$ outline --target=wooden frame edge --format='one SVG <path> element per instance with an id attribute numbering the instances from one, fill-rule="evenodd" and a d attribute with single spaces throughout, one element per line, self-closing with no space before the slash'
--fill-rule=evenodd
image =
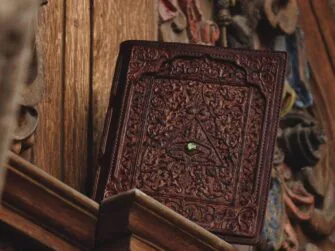
<path id="1" fill-rule="evenodd" d="M 98 225 L 97 226 L 97 244 L 101 247 L 112 242 L 119 238 L 133 235 L 139 237 L 149 243 L 153 246 L 157 246 L 174 250 L 182 250 L 187 247 L 191 250 L 220 250 L 231 251 L 236 249 L 234 247 L 223 240 L 165 206 L 137 189 L 132 190 L 122 193 L 102 202 Z"/>
<path id="2" fill-rule="evenodd" d="M 30 236 L 40 240 L 41 229 L 44 229 L 45 233 L 72 245 L 82 250 L 93 248 L 95 244 L 95 229 L 99 211 L 99 204 L 68 186 L 17 155 L 9 153 L 9 162 L 6 166 L 7 170 L 7 175 L 3 193 L 1 213 L 8 211 L 22 217 L 37 227 L 29 230 Z M 0 214 L 0 220 L 17 228 L 21 223 L 16 221 L 7 221 L 1 217 L 6 214 Z M 21 229 L 23 232 L 27 229 Z"/>

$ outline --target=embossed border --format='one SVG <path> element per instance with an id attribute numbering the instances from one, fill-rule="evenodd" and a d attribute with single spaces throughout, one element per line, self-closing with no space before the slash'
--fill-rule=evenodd
<path id="1" fill-rule="evenodd" d="M 258 81 L 256 72 L 260 70 L 253 68 L 255 64 L 260 66 L 264 75 L 259 75 L 262 83 L 268 77 L 266 73 L 271 62 L 278 61 L 275 78 L 269 81 L 274 84 L 273 92 L 265 119 L 268 135 L 275 135 L 278 124 L 279 113 L 286 63 L 286 53 L 282 52 L 257 51 L 233 49 L 226 49 L 197 45 L 190 45 L 175 43 L 164 43 L 145 41 L 137 41 L 126 41 L 121 44 L 116 73 L 114 78 L 111 98 L 106 120 L 99 161 L 99 166 L 95 191 L 95 200 L 101 200 L 102 199 L 108 177 L 113 167 L 117 150 L 119 147 L 120 135 L 120 131 L 123 126 L 124 116 L 123 108 L 129 94 L 129 89 L 126 84 L 120 85 L 120 82 L 128 82 L 128 64 L 130 60 L 133 47 L 140 46 L 140 47 L 161 48 L 170 52 L 170 56 L 183 54 L 186 56 L 197 56 L 210 55 L 213 59 L 217 58 L 234 62 L 247 70 L 247 82 L 252 84 Z M 261 185 L 256 184 L 260 198 L 264 198 L 263 203 L 260 203 L 258 211 L 259 212 L 255 234 L 251 237 L 227 236 L 221 236 L 226 240 L 233 242 L 249 244 L 253 244 L 258 241 L 263 222 L 267 198 L 267 193 L 269 185 L 269 179 L 274 148 L 275 136 L 273 136 L 265 145 L 262 141 L 262 149 L 260 155 L 262 161 L 260 162 L 258 176 L 257 180 L 268 180 Z M 268 91 L 269 86 L 263 84 L 260 88 L 264 92 Z M 147 68 L 145 72 L 151 72 Z"/>

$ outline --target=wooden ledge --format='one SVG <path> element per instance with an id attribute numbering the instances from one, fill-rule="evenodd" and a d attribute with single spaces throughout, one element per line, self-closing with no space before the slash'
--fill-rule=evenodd
<path id="1" fill-rule="evenodd" d="M 94 236 L 99 208 L 97 203 L 85 196 L 16 155 L 11 152 L 9 164 L 7 166 L 7 176 L 2 199 L 2 207 L 0 210 L 0 221 L 1 221 L 47 246 L 59 250 L 87 250 L 94 247 Z"/>
<path id="2" fill-rule="evenodd" d="M 111 248 L 130 248 L 136 250 L 155 250 L 159 249 L 176 250 L 236 250 L 233 246 L 207 231 L 198 225 L 190 221 L 138 190 L 135 189 L 115 196 L 103 202 L 101 206 L 97 229 L 97 234 L 96 238 L 97 242 L 98 250 L 107 250 L 106 247 Z M 122 243 L 118 243 L 117 240 L 122 240 Z"/>
<path id="3" fill-rule="evenodd" d="M 34 165 L 15 154 L 10 152 L 9 165 L 9 170 L 16 170 L 43 186 L 49 190 L 53 192 L 67 200 L 72 202 L 75 205 L 87 211 L 94 215 L 98 214 L 99 207 L 98 203 L 97 203 L 86 196 L 55 178 Z"/>
<path id="4" fill-rule="evenodd" d="M 66 185 L 20 157 L 11 153 L 9 163 L 7 167 L 7 177 L 0 209 L 0 224 L 28 237 L 47 249 L 68 251 L 77 250 L 132 250 L 136 251 L 165 250 L 235 250 L 234 247 L 150 197 L 135 189 L 113 197 L 103 202 L 101 206 L 92 200 Z"/>

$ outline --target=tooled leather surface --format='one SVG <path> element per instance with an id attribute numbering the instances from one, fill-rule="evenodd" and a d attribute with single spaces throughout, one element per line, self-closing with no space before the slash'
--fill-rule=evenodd
<path id="1" fill-rule="evenodd" d="M 264 166 L 269 152 L 264 143 L 267 137 L 272 137 L 270 122 L 275 119 L 272 108 L 275 95 L 279 95 L 280 59 L 276 54 L 239 53 L 211 54 L 191 51 L 187 53 L 163 47 L 150 47 L 138 45 L 133 47 L 127 73 L 126 89 L 124 101 L 122 125 L 118 131 L 119 140 L 116 144 L 113 162 L 114 167 L 109 175 L 105 191 L 105 198 L 134 187 L 138 188 L 188 218 L 209 230 L 222 235 L 255 237 L 259 228 L 259 218 L 265 212 L 260 212 L 260 205 L 266 201 L 262 188 L 267 181 L 262 179 L 263 173 L 272 168 Z M 190 141 L 196 145 L 196 149 L 191 151 L 187 150 L 187 145 Z"/>

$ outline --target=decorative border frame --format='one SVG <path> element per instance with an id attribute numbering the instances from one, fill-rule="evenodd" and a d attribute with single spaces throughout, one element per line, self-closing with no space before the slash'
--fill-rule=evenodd
<path id="1" fill-rule="evenodd" d="M 266 198 L 269 184 L 269 180 L 276 133 L 278 122 L 282 91 L 286 62 L 286 53 L 229 49 L 224 49 L 198 45 L 189 45 L 174 43 L 165 43 L 142 41 L 128 41 L 121 44 L 121 49 L 114 81 L 110 105 L 106 121 L 104 133 L 105 138 L 101 147 L 100 160 L 100 167 L 99 174 L 97 178 L 96 197 L 99 201 L 105 193 L 105 198 L 113 194 L 109 192 L 107 176 L 109 180 L 113 174 L 121 153 L 117 151 L 123 147 L 119 145 L 125 135 L 125 126 L 124 122 L 128 120 L 129 112 L 128 100 L 131 83 L 138 80 L 143 74 L 152 74 L 167 66 L 167 62 L 179 57 L 208 58 L 212 60 L 217 60 L 235 65 L 241 68 L 245 71 L 245 80 L 240 82 L 248 83 L 260 89 L 264 96 L 267 103 L 262 132 L 263 140 L 265 135 L 274 135 L 267 143 L 262 140 L 258 167 L 256 189 L 256 198 Z M 222 237 L 227 240 L 240 243 L 252 244 L 257 242 L 260 234 L 264 216 L 266 203 L 266 199 L 262 201 L 255 201 L 255 214 L 247 214 L 247 217 L 255 217 L 254 221 L 254 226 L 247 232 L 229 232 Z M 230 79 L 226 75 L 221 81 L 225 82 Z M 125 187 L 118 190 L 130 189 L 130 187 Z M 192 78 L 187 72 L 187 79 Z M 242 221 L 237 216 L 236 221 Z M 268 181 L 261 184 L 261 180 Z M 127 106 L 127 110 L 123 109 Z"/>

